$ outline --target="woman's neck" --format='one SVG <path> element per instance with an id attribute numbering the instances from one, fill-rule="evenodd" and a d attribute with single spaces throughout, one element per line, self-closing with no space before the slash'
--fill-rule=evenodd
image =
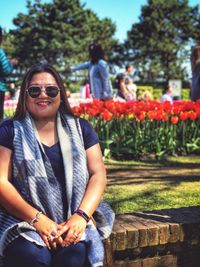
<path id="1" fill-rule="evenodd" d="M 51 146 L 57 143 L 58 141 L 57 129 L 56 125 L 56 121 L 54 120 L 36 120 L 35 123 L 35 125 L 39 135 L 41 143 L 42 143 L 48 146 Z"/>

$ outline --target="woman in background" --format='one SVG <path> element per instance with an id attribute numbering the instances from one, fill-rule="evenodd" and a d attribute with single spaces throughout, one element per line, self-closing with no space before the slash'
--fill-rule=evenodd
<path id="1" fill-rule="evenodd" d="M 76 66 L 71 68 L 72 71 L 82 70 L 84 69 L 88 69 L 89 82 L 92 95 L 93 98 L 101 100 L 108 100 L 112 99 L 112 87 L 111 82 L 109 76 L 109 67 L 104 57 L 104 52 L 101 46 L 101 45 L 98 44 L 94 42 L 89 45 L 89 52 L 90 62 L 87 62 Z"/>

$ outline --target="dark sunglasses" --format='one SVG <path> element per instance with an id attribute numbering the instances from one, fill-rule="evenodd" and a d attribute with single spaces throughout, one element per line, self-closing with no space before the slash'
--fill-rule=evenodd
<path id="1" fill-rule="evenodd" d="M 49 85 L 47 86 L 46 86 L 44 91 L 47 96 L 53 98 L 57 96 L 59 91 L 61 90 L 56 86 L 50 85 Z M 39 97 L 39 95 L 40 95 L 42 91 L 42 87 L 38 86 L 31 86 L 25 91 L 27 91 L 30 97 L 35 98 Z"/>

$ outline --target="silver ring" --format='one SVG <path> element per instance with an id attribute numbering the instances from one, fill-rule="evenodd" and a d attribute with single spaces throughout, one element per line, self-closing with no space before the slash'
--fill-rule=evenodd
<path id="1" fill-rule="evenodd" d="M 55 237 L 56 235 L 57 237 L 58 233 L 56 230 L 52 230 L 51 234 L 50 235 Z"/>

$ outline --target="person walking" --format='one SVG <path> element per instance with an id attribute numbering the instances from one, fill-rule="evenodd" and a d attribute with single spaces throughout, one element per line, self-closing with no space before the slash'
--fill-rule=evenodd
<path id="1" fill-rule="evenodd" d="M 5 92 L 8 91 L 8 87 L 7 87 L 5 78 L 12 73 L 13 69 L 13 66 L 17 64 L 17 60 L 15 58 L 10 60 L 9 61 L 5 53 L 5 52 L 1 47 L 0 49 L 0 123 L 3 119 L 4 111 L 4 102 Z M 2 44 L 3 38 L 3 31 L 1 27 L 0 28 L 0 45 Z"/>
<path id="2" fill-rule="evenodd" d="M 114 221 L 114 214 L 108 203 L 101 199 L 106 185 L 106 172 L 99 143 L 98 137 L 88 121 L 75 116 L 70 108 L 63 82 L 58 72 L 50 64 L 36 64 L 29 69 L 22 82 L 19 99 L 14 117 L 3 122 L 0 127 L 0 255 L 5 267 L 89 267 L 98 267 L 103 266 L 104 251 L 102 240 L 110 235 Z"/>
<path id="3" fill-rule="evenodd" d="M 89 82 L 92 95 L 93 98 L 101 100 L 108 100 L 112 99 L 112 87 L 109 75 L 109 68 L 108 64 L 105 60 L 104 56 L 104 52 L 100 44 L 95 43 L 97 42 L 93 42 L 88 46 L 90 60 L 89 62 L 83 63 L 73 67 L 71 67 L 71 71 L 76 71 L 86 69 L 88 69 Z"/>

